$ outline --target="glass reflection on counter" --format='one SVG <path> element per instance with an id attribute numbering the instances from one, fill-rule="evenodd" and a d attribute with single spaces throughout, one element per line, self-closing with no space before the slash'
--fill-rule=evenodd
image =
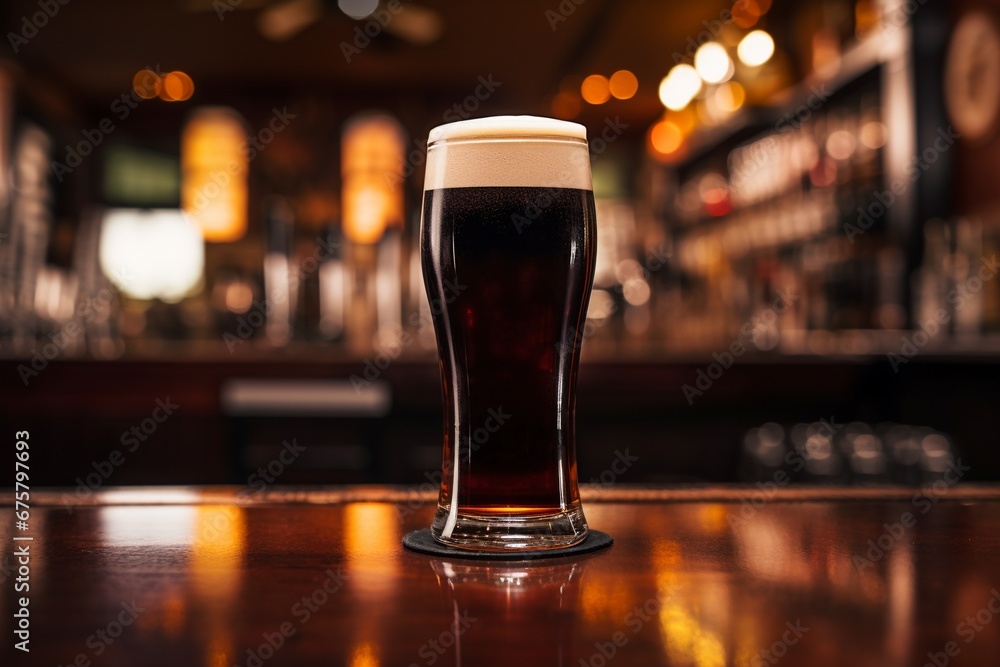
<path id="1" fill-rule="evenodd" d="M 532 664 L 559 666 L 577 664 L 571 655 L 574 636 L 574 621 L 580 598 L 580 580 L 588 564 L 588 558 L 547 563 L 532 562 L 482 563 L 434 558 L 430 563 L 454 616 L 450 633 L 454 640 L 452 648 L 456 664 L 495 664 L 499 655 L 530 656 Z M 503 642 L 476 642 L 475 623 L 491 624 L 493 631 L 502 630 Z M 537 631 L 538 618 L 555 618 L 555 631 L 541 636 Z"/>

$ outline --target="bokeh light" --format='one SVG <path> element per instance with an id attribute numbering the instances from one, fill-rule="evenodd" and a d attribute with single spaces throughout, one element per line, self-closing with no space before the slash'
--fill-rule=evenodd
<path id="1" fill-rule="evenodd" d="M 161 93 L 162 87 L 162 80 L 158 74 L 151 69 L 146 68 L 138 71 L 134 76 L 132 81 L 134 90 L 136 95 L 143 99 L 151 99 L 156 97 Z"/>
<path id="2" fill-rule="evenodd" d="M 764 12 L 757 0 L 736 0 L 733 5 L 732 10 L 732 20 L 735 25 L 741 28 L 747 29 L 756 24 Z"/>
<path id="3" fill-rule="evenodd" d="M 846 130 L 838 130 L 831 133 L 828 137 L 826 143 L 826 149 L 828 154 L 833 158 L 837 160 L 846 160 L 854 154 L 856 147 L 856 141 L 854 135 L 850 132 Z"/>
<path id="4" fill-rule="evenodd" d="M 671 155 L 677 152 L 683 142 L 683 134 L 678 126 L 670 120 L 665 119 L 658 122 L 652 126 L 649 137 L 651 145 L 656 151 L 662 155 Z"/>
<path id="5" fill-rule="evenodd" d="M 696 52 L 694 62 L 698 75 L 707 83 L 720 83 L 732 76 L 733 70 L 731 59 L 723 46 L 716 42 L 706 42 Z"/>
<path id="6" fill-rule="evenodd" d="M 860 137 L 861 143 L 866 147 L 870 149 L 878 149 L 886 144 L 887 129 L 885 125 L 878 121 L 870 121 L 861 128 Z"/>
<path id="7" fill-rule="evenodd" d="M 744 104 L 746 96 L 745 90 L 742 85 L 737 82 L 730 81 L 718 87 L 714 93 L 714 101 L 720 111 L 727 113 L 731 113 L 737 111 Z"/>
<path id="8" fill-rule="evenodd" d="M 610 94 L 617 99 L 626 100 L 632 98 L 636 93 L 638 89 L 638 81 L 635 75 L 629 70 L 618 70 L 610 77 L 609 84 Z"/>
<path id="9" fill-rule="evenodd" d="M 596 73 L 585 78 L 581 85 L 581 95 L 584 100 L 590 104 L 595 105 L 599 105 L 607 102 L 611 95 L 608 77 Z"/>
<path id="10" fill-rule="evenodd" d="M 350 17 L 358 20 L 366 18 L 376 11 L 379 5 L 379 0 L 338 0 L 338 8 L 345 14 Z"/>
<path id="11" fill-rule="evenodd" d="M 677 111 L 686 107 L 701 89 L 702 80 L 695 68 L 686 64 L 679 64 L 672 68 L 668 74 L 661 82 L 659 88 L 659 98 L 666 108 Z"/>
<path id="12" fill-rule="evenodd" d="M 574 118 L 580 113 L 581 107 L 581 101 L 579 96 L 574 92 L 565 90 L 556 94 L 553 99 L 551 105 L 551 110 L 554 116 L 561 119 L 570 119 Z"/>
<path id="13" fill-rule="evenodd" d="M 194 85 L 193 81 L 189 75 L 182 71 L 174 71 L 165 75 L 162 79 L 160 94 L 161 99 L 168 101 L 184 101 L 190 99 L 194 91 Z"/>
<path id="14" fill-rule="evenodd" d="M 737 48 L 737 53 L 740 60 L 746 65 L 752 67 L 757 67 L 767 62 L 772 56 L 774 52 L 775 46 L 773 39 L 768 33 L 762 30 L 756 30 L 749 33 L 742 39 Z"/>

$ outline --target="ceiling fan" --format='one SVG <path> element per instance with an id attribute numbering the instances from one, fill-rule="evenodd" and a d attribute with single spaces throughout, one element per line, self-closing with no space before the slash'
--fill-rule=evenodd
<path id="1" fill-rule="evenodd" d="M 291 39 L 327 16 L 335 16 L 361 23 L 382 18 L 379 22 L 383 30 L 411 44 L 421 46 L 429 44 L 439 39 L 444 29 L 443 17 L 437 11 L 409 2 L 395 2 L 385 6 L 378 0 L 183 0 L 182 7 L 191 12 L 215 12 L 221 16 L 230 11 L 257 11 L 256 25 L 261 34 L 269 40 L 280 43 Z"/>

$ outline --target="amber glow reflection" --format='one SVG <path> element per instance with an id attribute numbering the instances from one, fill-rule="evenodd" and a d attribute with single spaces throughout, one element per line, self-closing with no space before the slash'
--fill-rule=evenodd
<path id="1" fill-rule="evenodd" d="M 245 547 L 246 531 L 244 512 L 242 508 L 228 505 L 213 506 L 209 505 L 196 507 L 195 530 L 192 548 L 191 569 L 193 573 L 213 572 L 215 582 L 219 581 L 219 574 L 230 576 L 238 573 L 243 551 Z"/>
<path id="2" fill-rule="evenodd" d="M 345 507 L 345 540 L 349 558 L 365 559 L 368 565 L 373 564 L 368 559 L 379 554 L 383 554 L 393 551 L 399 538 L 396 523 L 396 518 L 391 505 L 380 503 L 354 503 Z"/>
<path id="3" fill-rule="evenodd" d="M 233 647 L 231 639 L 224 639 L 220 637 L 210 641 L 206 649 L 206 664 L 210 667 L 227 667 L 232 664 L 233 660 L 232 655 Z"/>
<path id="4" fill-rule="evenodd" d="M 379 667 L 380 661 L 377 647 L 372 642 L 363 642 L 355 645 L 352 650 L 349 663 L 349 667 Z"/>
<path id="5" fill-rule="evenodd" d="M 386 592 L 398 567 L 397 561 L 384 555 L 396 551 L 400 538 L 396 514 L 392 505 L 380 503 L 354 503 L 345 507 L 344 524 L 346 553 L 357 575 L 352 577 L 352 587 L 357 586 L 359 594 L 363 596 L 368 592 L 377 598 Z"/>
<path id="6" fill-rule="evenodd" d="M 181 140 L 182 183 L 181 188 L 182 209 L 201 228 L 204 240 L 214 242 L 236 241 L 245 234 L 248 222 L 248 159 L 243 147 L 246 140 L 246 133 L 241 120 L 234 110 L 222 108 L 207 108 L 195 113 L 184 129 Z"/>
<path id="7" fill-rule="evenodd" d="M 665 570 L 658 575 L 658 595 L 661 601 L 659 616 L 660 626 L 667 655 L 672 664 L 693 664 L 699 667 L 723 667 L 726 663 L 726 652 L 719 635 L 705 628 L 700 619 L 689 611 L 689 607 L 694 607 L 702 587 L 688 589 L 688 582 L 681 583 L 678 573 Z M 723 589 L 713 593 L 724 593 Z"/>
<path id="8" fill-rule="evenodd" d="M 350 504 L 344 507 L 343 540 L 348 564 L 352 573 L 348 585 L 360 601 L 360 608 L 367 611 L 358 615 L 349 662 L 350 667 L 376 667 L 381 663 L 377 647 L 387 642 L 378 608 L 391 597 L 400 565 L 394 558 L 387 556 L 397 550 L 400 539 L 397 516 L 393 504 L 362 502 Z"/>
<path id="9" fill-rule="evenodd" d="M 403 226 L 403 186 L 405 175 L 403 130 L 395 119 L 387 115 L 380 114 L 360 117 L 347 122 L 342 137 L 343 225 L 345 235 L 355 243 L 370 244 L 378 241 L 388 226 Z"/>
<path id="10" fill-rule="evenodd" d="M 158 621 L 158 625 L 166 636 L 174 638 L 180 637 L 184 629 L 184 625 L 186 617 L 186 611 L 185 598 L 177 591 L 173 591 L 165 597 Z"/>
<path id="11" fill-rule="evenodd" d="M 242 562 L 246 546 L 246 519 L 242 508 L 226 505 L 213 506 L 209 505 L 197 507 L 189 570 L 193 588 L 198 601 L 207 607 L 209 621 L 204 630 L 209 640 L 205 648 L 205 663 L 209 665 L 227 665 L 236 659 L 236 649 L 231 631 L 232 625 L 228 620 L 234 611 L 241 583 Z"/>
<path id="12" fill-rule="evenodd" d="M 581 580 L 580 601 L 580 609 L 583 619 L 588 623 L 596 625 L 617 624 L 634 608 L 637 602 L 634 592 L 620 585 L 620 581 L 613 573 L 594 568 Z"/>
<path id="13" fill-rule="evenodd" d="M 651 558 L 656 571 L 657 597 L 659 604 L 658 620 L 667 656 L 672 664 L 693 664 L 699 667 L 720 667 L 726 664 L 726 651 L 718 634 L 705 628 L 705 617 L 715 612 L 714 625 L 727 626 L 728 618 L 720 615 L 726 614 L 728 586 L 723 582 L 692 582 L 682 569 L 681 542 L 669 540 L 657 540 Z M 698 518 L 718 527 L 725 519 L 719 514 L 720 505 L 705 506 Z"/>
<path id="14" fill-rule="evenodd" d="M 764 578 L 781 580 L 789 584 L 793 583 L 808 585 L 812 580 L 813 576 L 808 563 L 795 556 L 799 551 L 795 542 L 796 534 L 789 530 L 782 524 L 765 515 L 755 515 L 753 520 L 738 524 L 734 529 L 737 539 L 741 561 L 748 570 Z"/>
<path id="15" fill-rule="evenodd" d="M 719 534 L 728 531 L 729 527 L 728 518 L 728 510 L 726 506 L 721 504 L 706 504 L 701 507 L 698 513 L 699 524 L 705 528 L 708 533 Z"/>
<path id="16" fill-rule="evenodd" d="M 910 662 L 909 650 L 912 642 L 916 596 L 915 585 L 916 574 L 913 561 L 912 545 L 904 540 L 900 540 L 889 555 L 889 561 L 887 582 L 889 587 L 887 623 L 890 631 L 886 649 L 896 660 L 898 664 L 905 664 Z"/>

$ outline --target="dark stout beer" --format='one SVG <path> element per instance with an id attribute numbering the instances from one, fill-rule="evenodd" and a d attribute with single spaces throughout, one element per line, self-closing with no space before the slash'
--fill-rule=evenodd
<path id="1" fill-rule="evenodd" d="M 421 236 L 423 272 L 440 354 L 445 409 L 442 487 L 432 533 L 440 541 L 457 546 L 497 550 L 559 547 L 581 541 L 588 531 L 579 500 L 575 454 L 575 389 L 580 346 L 595 264 L 596 224 L 586 144 L 580 125 L 519 117 L 458 123 L 436 129 L 429 144 Z M 470 125 L 475 131 L 451 130 Z M 572 136 L 560 136 L 569 126 Z"/>
<path id="2" fill-rule="evenodd" d="M 574 440 L 575 386 L 579 356 L 577 332 L 582 331 L 594 266 L 595 217 L 592 192 L 582 190 L 517 187 L 476 188 L 470 187 L 425 192 L 422 250 L 424 275 L 442 357 L 446 404 L 456 401 L 456 408 L 445 410 L 444 494 L 453 498 L 453 446 L 459 447 L 458 503 L 463 511 L 485 515 L 540 515 L 556 513 L 578 502 Z M 435 237 L 452 241 L 435 245 L 429 241 Z M 524 213 L 541 210 L 532 221 Z"/>

